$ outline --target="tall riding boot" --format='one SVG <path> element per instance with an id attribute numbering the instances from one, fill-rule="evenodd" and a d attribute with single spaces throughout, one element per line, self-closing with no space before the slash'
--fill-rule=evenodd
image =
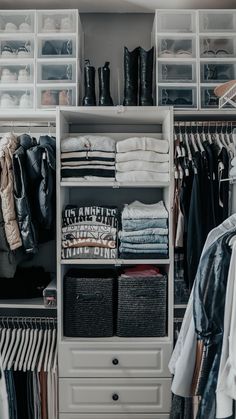
<path id="1" fill-rule="evenodd" d="M 84 88 L 85 94 L 83 100 L 83 106 L 95 106 L 96 104 L 95 85 L 95 69 L 94 67 L 90 65 L 90 61 L 86 59 L 86 63 L 84 69 Z"/>
<path id="2" fill-rule="evenodd" d="M 113 101 L 110 94 L 110 75 L 109 62 L 105 62 L 105 64 L 103 67 L 99 67 L 98 69 L 99 87 L 99 106 L 113 106 Z"/>
<path id="3" fill-rule="evenodd" d="M 152 90 L 153 82 L 153 66 L 154 48 L 149 49 L 151 50 L 146 51 L 142 48 L 140 47 L 140 76 L 139 99 L 139 105 L 142 106 L 152 106 L 153 104 Z"/>
<path id="4" fill-rule="evenodd" d="M 137 106 L 138 102 L 138 69 L 139 51 L 139 47 L 135 48 L 133 51 L 129 51 L 126 46 L 124 49 L 124 97 L 123 106 Z"/>

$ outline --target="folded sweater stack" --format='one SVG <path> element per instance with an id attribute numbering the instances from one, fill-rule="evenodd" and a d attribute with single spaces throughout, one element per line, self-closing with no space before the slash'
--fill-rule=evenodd
<path id="1" fill-rule="evenodd" d="M 155 204 L 145 204 L 135 200 L 133 203 L 125 206 L 122 212 L 122 231 L 119 232 L 120 246 L 120 257 L 126 259 L 145 259 L 168 258 L 168 213 L 162 201 Z"/>
<path id="2" fill-rule="evenodd" d="M 146 137 L 134 137 L 119 141 L 116 143 L 116 180 L 119 182 L 124 182 L 128 181 L 131 182 L 140 181 L 145 182 L 149 181 L 153 182 L 158 181 L 169 181 L 169 144 L 167 140 L 158 139 Z"/>
<path id="3" fill-rule="evenodd" d="M 110 259 L 117 258 L 117 218 L 118 214 L 116 208 L 111 208 L 95 206 L 83 207 L 73 207 L 69 206 L 62 212 L 62 258 L 67 259 L 74 259 L 78 258 L 85 259 Z"/>
<path id="4" fill-rule="evenodd" d="M 63 139 L 61 143 L 61 177 L 65 180 L 83 180 L 100 181 L 115 180 L 115 140 L 109 137 L 101 136 L 97 136 L 85 135 L 87 136 L 71 137 Z"/>

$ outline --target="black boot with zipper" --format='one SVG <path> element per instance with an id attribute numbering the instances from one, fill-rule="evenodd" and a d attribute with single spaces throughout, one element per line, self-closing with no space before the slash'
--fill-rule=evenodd
<path id="1" fill-rule="evenodd" d="M 138 106 L 138 73 L 139 67 L 138 63 L 139 59 L 139 47 L 135 48 L 133 51 L 129 51 L 127 47 L 124 48 L 124 97 L 123 106 Z"/>
<path id="2" fill-rule="evenodd" d="M 113 106 L 113 101 L 110 94 L 110 75 L 109 62 L 105 62 L 104 66 L 98 68 L 99 88 L 99 106 Z"/>
<path id="3" fill-rule="evenodd" d="M 95 85 L 95 69 L 94 67 L 90 65 L 90 61 L 86 59 L 86 63 L 84 69 L 84 88 L 85 94 L 83 98 L 83 106 L 96 106 L 96 102 Z"/>

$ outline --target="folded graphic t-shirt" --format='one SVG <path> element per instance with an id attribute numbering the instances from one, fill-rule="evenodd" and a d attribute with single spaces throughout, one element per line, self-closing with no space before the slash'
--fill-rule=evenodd
<path id="1" fill-rule="evenodd" d="M 89 222 L 86 224 L 82 223 L 74 224 L 64 227 L 62 227 L 62 232 L 63 236 L 70 233 L 75 234 L 89 234 L 87 233 L 96 234 L 109 234 L 116 237 L 117 229 L 104 224 L 95 224 L 91 222 L 89 224 Z"/>
<path id="2" fill-rule="evenodd" d="M 69 152 L 61 153 L 61 159 L 62 161 L 72 159 L 76 159 L 77 161 L 84 160 L 95 160 L 93 159 L 104 161 L 115 161 L 116 156 L 115 152 L 103 151 L 91 151 L 87 150 L 89 151 L 81 151 Z"/>
<path id="3" fill-rule="evenodd" d="M 65 160 L 61 162 L 62 167 L 72 167 L 95 168 L 106 168 L 113 167 L 111 168 L 115 169 L 115 162 L 113 161 L 102 161 L 91 159 L 93 160 L 89 160 L 83 159 L 85 160 L 76 161 L 78 160 Z"/>
<path id="4" fill-rule="evenodd" d="M 112 240 L 103 240 L 90 238 L 86 238 L 84 239 L 73 239 L 63 240 L 62 242 L 62 246 L 63 248 L 80 247 L 99 247 L 116 248 L 116 242 Z"/>
<path id="5" fill-rule="evenodd" d="M 62 234 L 62 239 L 63 241 L 68 240 L 81 239 L 85 239 L 104 240 L 111 240 L 115 241 L 116 239 L 116 235 L 113 235 L 109 233 L 93 232 L 87 232 L 75 231 L 73 232 Z"/>
<path id="6" fill-rule="evenodd" d="M 118 255 L 117 250 L 117 249 L 104 248 L 100 247 L 80 247 L 78 248 L 72 248 L 62 249 L 62 259 L 112 259 L 116 259 Z"/>
<path id="7" fill-rule="evenodd" d="M 98 176 L 106 177 L 110 177 L 114 178 L 115 176 L 115 171 L 113 167 L 105 166 L 101 166 L 99 169 L 99 166 L 93 167 L 93 166 L 85 168 L 83 166 L 79 167 L 78 166 L 74 167 L 67 166 L 63 166 L 61 170 L 61 174 L 62 178 L 71 177 L 95 176 L 100 177 Z"/>

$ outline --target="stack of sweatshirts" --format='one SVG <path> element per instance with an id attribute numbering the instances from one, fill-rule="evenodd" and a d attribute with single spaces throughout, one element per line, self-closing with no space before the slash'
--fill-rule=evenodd
<path id="1" fill-rule="evenodd" d="M 61 141 L 61 174 L 62 180 L 68 180 L 107 181 L 107 180 L 111 181 L 115 180 L 115 140 L 109 137 L 86 135 L 87 136 L 72 137 L 66 138 Z"/>
<path id="2" fill-rule="evenodd" d="M 145 204 L 135 200 L 133 203 L 125 206 L 122 212 L 122 231 L 119 232 L 120 244 L 120 257 L 127 259 L 145 259 L 168 258 L 168 213 L 163 202 L 163 201 L 153 204 Z"/>
<path id="3" fill-rule="evenodd" d="M 78 258 L 85 259 L 112 259 L 117 258 L 117 219 L 118 213 L 116 208 L 112 208 L 95 206 L 82 207 L 72 206 L 67 206 L 62 214 L 62 259 L 74 259 Z"/>
<path id="4" fill-rule="evenodd" d="M 137 181 L 146 182 L 150 181 L 155 182 L 161 181 L 164 182 L 169 182 L 169 143 L 167 140 L 144 137 L 133 137 L 124 140 L 118 141 L 116 145 L 116 180 L 119 182 L 133 182 Z"/>

